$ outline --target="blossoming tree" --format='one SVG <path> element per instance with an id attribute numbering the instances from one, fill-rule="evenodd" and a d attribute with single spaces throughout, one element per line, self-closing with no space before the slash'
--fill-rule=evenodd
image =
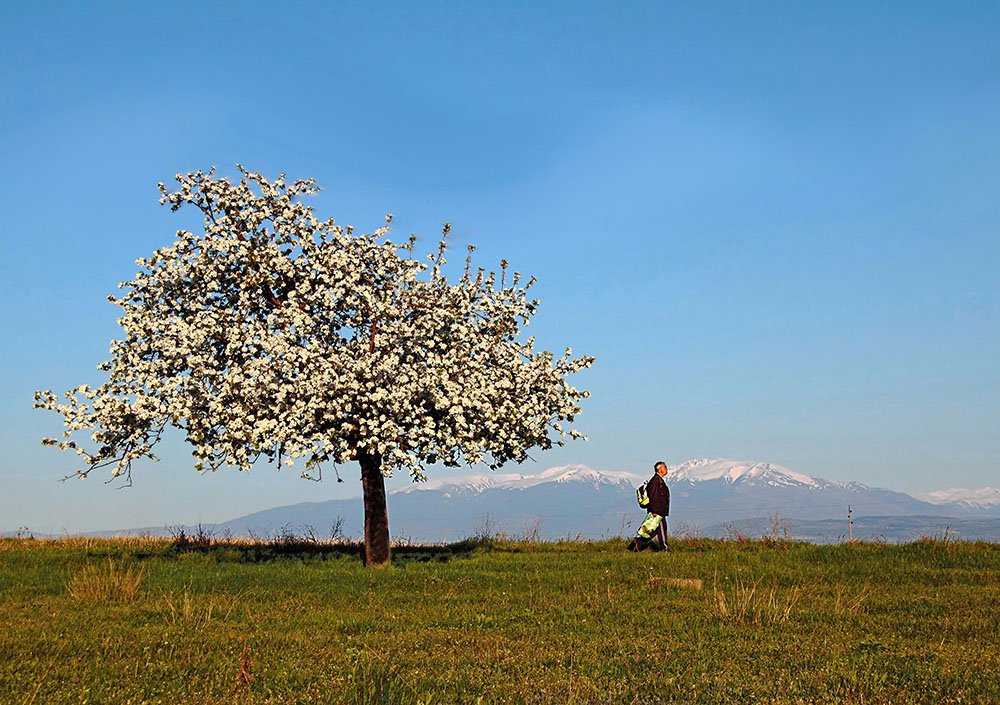
<path id="1" fill-rule="evenodd" d="M 172 192 L 160 183 L 161 201 L 175 210 L 191 205 L 203 215 L 203 233 L 178 231 L 175 242 L 138 261 L 136 278 L 118 285 L 125 295 L 108 299 L 121 308 L 122 339 L 111 342 L 111 359 L 100 365 L 108 380 L 96 388 L 84 384 L 60 397 L 49 391 L 35 392 L 35 407 L 60 413 L 66 426 L 61 438 L 45 438 L 42 443 L 75 452 L 82 458 L 81 479 L 102 468 L 130 483 L 133 461 L 148 458 L 168 427 L 180 429 L 192 447 L 198 471 L 213 471 L 226 464 L 247 471 L 259 460 L 304 465 L 303 477 L 318 478 L 324 463 L 360 463 L 365 517 L 365 557 L 369 566 L 389 561 L 390 549 L 384 478 L 401 469 L 421 481 L 426 465 L 522 462 L 533 447 L 548 448 L 582 435 L 562 424 L 572 422 L 586 393 L 568 384 L 566 376 L 592 364 L 594 358 L 535 351 L 533 338 L 519 337 L 539 303 L 527 296 L 534 279 L 525 282 L 502 261 L 499 274 L 472 267 L 470 246 L 463 273 L 451 283 L 444 274 L 446 226 L 439 247 L 423 261 L 414 258 L 414 238 L 401 245 L 389 240 L 389 224 L 367 235 L 316 217 L 300 197 L 317 192 L 314 180 L 272 181 L 241 167 L 238 184 L 201 171 L 175 177 L 180 187 Z M 89 430 L 91 444 L 77 439 Z"/>

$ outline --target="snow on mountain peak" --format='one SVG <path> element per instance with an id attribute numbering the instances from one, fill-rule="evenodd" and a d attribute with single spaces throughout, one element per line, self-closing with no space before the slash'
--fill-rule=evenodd
<path id="1" fill-rule="evenodd" d="M 596 485 L 628 483 L 634 485 L 642 482 L 646 479 L 628 472 L 616 471 L 599 471 L 584 465 L 568 465 L 549 468 L 538 474 L 507 473 L 469 474 L 447 477 L 439 477 L 393 490 L 391 494 L 433 490 L 460 490 L 480 492 L 492 489 L 523 489 L 546 483 L 585 482 Z"/>
<path id="2" fill-rule="evenodd" d="M 623 480 L 634 481 L 641 481 L 641 478 L 632 474 L 618 471 L 599 471 L 584 465 L 567 465 L 550 468 L 540 473 L 538 477 L 546 481 L 564 482 L 575 481 L 582 481 L 597 484 L 615 484 Z"/>
<path id="3" fill-rule="evenodd" d="M 670 468 L 667 480 L 683 480 L 694 482 L 722 480 L 729 484 L 739 481 L 752 480 L 778 485 L 802 485 L 815 488 L 822 486 L 817 479 L 771 463 L 758 463 L 728 459 L 697 459 L 686 461 Z"/>
<path id="4" fill-rule="evenodd" d="M 491 490 L 523 490 L 553 483 L 615 488 L 633 487 L 646 482 L 653 473 L 652 464 L 639 474 L 634 472 L 597 470 L 585 465 L 571 464 L 552 467 L 536 473 L 466 473 L 434 476 L 430 480 L 391 490 L 391 494 L 406 494 L 424 491 L 442 491 L 446 496 L 469 493 L 477 494 Z M 714 459 L 692 459 L 669 467 L 667 484 L 712 482 L 751 487 L 795 488 L 813 490 L 836 489 L 862 495 L 872 489 L 860 483 L 831 481 L 806 475 L 772 463 L 718 458 Z M 993 511 L 1000 506 L 1000 489 L 986 487 L 977 489 L 947 489 L 921 493 L 911 493 L 911 497 L 928 503 L 971 511 Z"/>
<path id="5" fill-rule="evenodd" d="M 1000 489 L 985 487 L 976 489 L 953 488 L 921 493 L 911 493 L 912 497 L 934 504 L 948 504 L 953 503 L 975 508 L 986 508 L 994 506 L 1000 506 Z"/>
<path id="6" fill-rule="evenodd" d="M 573 464 L 549 468 L 537 474 L 509 473 L 473 473 L 433 478 L 427 481 L 396 489 L 391 493 L 407 493 L 430 490 L 483 492 L 492 489 L 524 489 L 547 483 L 585 482 L 596 486 L 626 484 L 635 486 L 648 480 L 653 473 L 651 465 L 648 474 L 639 475 L 633 472 L 597 470 L 584 465 Z M 805 475 L 771 463 L 759 463 L 729 459 L 695 459 L 670 467 L 667 481 L 688 481 L 692 482 L 723 481 L 728 484 L 747 481 L 775 486 L 796 486 L 819 488 L 834 484 Z"/>

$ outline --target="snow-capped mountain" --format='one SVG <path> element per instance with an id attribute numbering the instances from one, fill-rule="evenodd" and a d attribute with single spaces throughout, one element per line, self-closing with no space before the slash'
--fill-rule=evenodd
<path id="1" fill-rule="evenodd" d="M 905 540 L 947 532 L 971 538 L 1000 541 L 1000 501 L 997 490 L 947 490 L 918 497 L 852 482 L 837 482 L 811 476 L 771 463 L 721 459 L 697 459 L 670 466 L 667 481 L 671 494 L 670 527 L 703 535 L 723 535 L 732 531 L 756 536 L 782 525 L 795 537 L 821 542 L 841 540 L 848 532 L 848 507 L 852 513 L 855 537 Z M 387 500 L 392 536 L 417 542 L 456 541 L 476 534 L 502 532 L 513 536 L 598 538 L 630 534 L 644 515 L 636 505 L 634 488 L 652 477 L 652 467 L 639 472 L 598 470 L 582 465 L 553 467 L 540 473 L 475 473 L 440 476 L 391 491 Z M 357 498 L 278 507 L 216 525 L 213 529 L 239 535 L 267 535 L 308 526 L 321 534 L 339 519 L 347 537 L 360 537 L 363 524 L 362 502 Z"/>
<path id="2" fill-rule="evenodd" d="M 805 475 L 771 463 L 758 463 L 726 459 L 699 459 L 686 461 L 670 469 L 669 479 L 673 481 L 699 482 L 721 480 L 730 485 L 737 482 L 748 482 L 768 484 L 774 486 L 799 486 L 819 488 L 833 484 L 826 481 Z"/>
<path id="3" fill-rule="evenodd" d="M 432 479 L 395 490 L 393 495 L 427 491 L 462 492 L 481 492 L 493 489 L 525 489 L 552 482 L 559 483 L 581 482 L 597 485 L 626 485 L 635 486 L 648 480 L 652 473 L 643 474 L 621 471 L 597 470 L 584 465 L 555 466 L 537 474 L 505 473 L 473 474 Z M 668 483 L 680 482 L 691 483 L 721 481 L 728 485 L 738 484 L 765 484 L 777 487 L 801 486 L 818 489 L 831 486 L 847 486 L 802 474 L 772 463 L 759 463 L 727 459 L 700 459 L 690 460 L 669 468 Z"/>
<path id="4" fill-rule="evenodd" d="M 558 483 L 581 482 L 595 485 L 616 485 L 625 484 L 631 486 L 647 479 L 632 473 L 617 471 L 599 471 L 583 465 L 568 465 L 554 467 L 537 474 L 504 473 L 472 474 L 454 477 L 435 478 L 392 491 L 391 494 L 403 494 L 432 491 L 453 492 L 481 492 L 494 489 L 522 490 L 548 483 Z"/>
<path id="5" fill-rule="evenodd" d="M 942 506 L 954 505 L 971 509 L 987 509 L 1000 507 L 1000 489 L 985 487 L 984 488 L 974 489 L 953 488 L 921 493 L 913 493 L 913 496 L 923 501 Z"/>

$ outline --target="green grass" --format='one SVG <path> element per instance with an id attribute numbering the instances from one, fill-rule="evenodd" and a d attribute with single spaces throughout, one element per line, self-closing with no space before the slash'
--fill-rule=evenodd
<path id="1" fill-rule="evenodd" d="M 625 554 L 621 542 L 549 544 L 483 541 L 437 549 L 399 548 L 392 568 L 364 569 L 356 546 L 303 543 L 175 542 L 160 540 L 0 540 L 0 703 L 65 703 L 537 703 L 999 703 L 1000 688 L 1000 545 L 928 540 L 900 546 L 868 544 L 821 546 L 769 541 L 678 540 L 669 554 Z M 134 599 L 102 587 L 102 578 L 112 584 L 139 577 Z"/>

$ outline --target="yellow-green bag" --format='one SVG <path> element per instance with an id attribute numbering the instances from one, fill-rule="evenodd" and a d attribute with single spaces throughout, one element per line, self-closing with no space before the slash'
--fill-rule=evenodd
<path id="1" fill-rule="evenodd" d="M 651 538 L 659 526 L 663 518 L 659 515 L 653 513 L 649 513 L 638 529 L 637 534 L 641 537 L 646 539 Z"/>

